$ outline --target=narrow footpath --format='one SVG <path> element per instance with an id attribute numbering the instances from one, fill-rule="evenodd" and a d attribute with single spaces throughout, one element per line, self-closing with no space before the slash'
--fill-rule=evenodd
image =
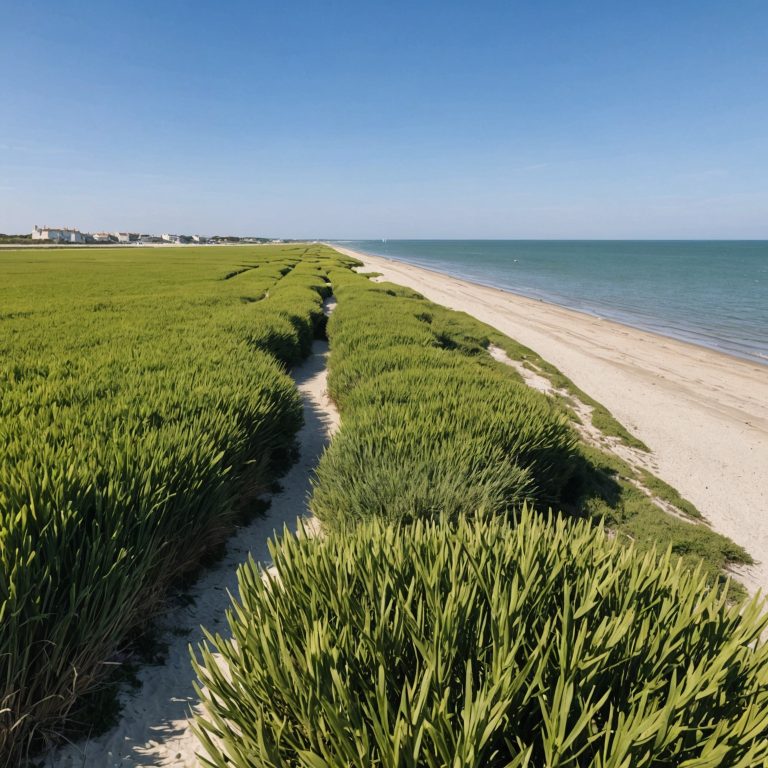
<path id="1" fill-rule="evenodd" d="M 203 640 L 202 627 L 214 632 L 226 629 L 225 611 L 230 605 L 229 593 L 237 594 L 236 569 L 250 556 L 266 565 L 269 561 L 268 540 L 286 526 L 295 531 L 298 517 L 307 517 L 311 473 L 339 423 L 338 412 L 326 392 L 328 345 L 326 341 L 314 341 L 311 356 L 291 373 L 303 400 L 304 425 L 297 436 L 300 452 L 299 460 L 280 481 L 283 491 L 271 497 L 271 505 L 266 515 L 241 528 L 229 539 L 225 557 L 202 575 L 188 593 L 188 605 L 176 607 L 160 620 L 161 638 L 168 646 L 164 665 L 142 667 L 137 675 L 142 687 L 135 691 L 127 689 L 121 693 L 122 712 L 119 725 L 98 737 L 62 747 L 48 754 L 42 764 L 47 768 L 125 768 L 129 766 L 172 766 L 176 768 L 192 768 L 200 765 L 195 755 L 200 745 L 190 728 L 190 715 L 199 702 L 193 687 L 194 674 L 190 662 L 189 645 L 195 647 Z M 325 312 L 332 310 L 334 302 L 328 299 Z"/>

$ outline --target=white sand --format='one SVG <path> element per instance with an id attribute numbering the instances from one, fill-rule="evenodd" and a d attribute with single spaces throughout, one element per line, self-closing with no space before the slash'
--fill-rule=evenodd
<path id="1" fill-rule="evenodd" d="M 700 509 L 714 528 L 746 548 L 759 563 L 754 567 L 739 570 L 739 577 L 752 592 L 760 589 L 768 595 L 768 368 L 710 350 L 492 288 L 481 286 L 397 261 L 365 255 L 333 245 L 340 252 L 359 258 L 370 271 L 381 272 L 386 280 L 410 287 L 434 302 L 471 314 L 536 351 L 612 412 L 616 418 L 652 449 L 650 469 L 677 489 Z"/>
<path id="2" fill-rule="evenodd" d="M 105 768 L 133 766 L 173 766 L 177 768 L 191 768 L 199 764 L 195 755 L 201 746 L 189 727 L 190 711 L 199 704 L 192 684 L 195 677 L 190 662 L 189 643 L 196 647 L 202 640 L 201 625 L 214 632 L 226 630 L 225 612 L 230 604 L 229 592 L 237 594 L 236 570 L 251 554 L 257 562 L 269 563 L 267 543 L 274 531 L 281 532 L 285 525 L 294 530 L 298 516 L 306 516 L 310 475 L 332 434 L 338 427 L 338 414 L 326 391 L 327 342 L 314 343 L 313 355 L 292 373 L 302 396 L 305 423 L 298 435 L 300 459 L 280 482 L 285 490 L 273 497 L 266 517 L 258 519 L 240 530 L 228 541 L 226 557 L 200 578 L 190 593 L 193 604 L 170 611 L 162 620 L 163 640 L 169 643 L 166 664 L 142 667 L 138 675 L 143 686 L 137 691 L 126 690 L 121 695 L 123 707 L 119 724 L 106 734 L 59 749 L 47 755 L 44 765 L 48 768 Z"/>

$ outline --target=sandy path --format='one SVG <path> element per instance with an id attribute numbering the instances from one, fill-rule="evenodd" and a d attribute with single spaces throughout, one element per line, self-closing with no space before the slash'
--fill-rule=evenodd
<path id="1" fill-rule="evenodd" d="M 143 685 L 137 692 L 126 691 L 121 695 L 123 706 L 121 720 L 117 727 L 94 739 L 67 746 L 48 755 L 44 763 L 46 768 L 104 768 L 134 766 L 172 766 L 179 768 L 199 766 L 195 756 L 199 743 L 189 728 L 189 713 L 199 702 L 192 686 L 193 674 L 187 645 L 202 642 L 201 625 L 214 632 L 225 629 L 225 611 L 230 603 L 228 592 L 237 593 L 236 570 L 251 554 L 256 561 L 269 562 L 267 543 L 272 534 L 286 526 L 294 530 L 298 516 L 306 516 L 310 474 L 338 424 L 338 414 L 326 391 L 327 342 L 315 341 L 312 355 L 292 373 L 302 397 L 305 423 L 298 435 L 300 459 L 280 482 L 284 490 L 273 497 L 267 515 L 240 529 L 229 541 L 225 558 L 201 577 L 190 592 L 191 605 L 173 609 L 162 621 L 163 639 L 169 644 L 166 663 L 161 666 L 145 666 L 137 674 Z"/>
<path id="2" fill-rule="evenodd" d="M 700 509 L 712 526 L 746 548 L 760 562 L 754 567 L 738 571 L 747 588 L 768 593 L 768 368 L 699 347 L 514 294 L 463 281 L 429 270 L 335 246 L 338 251 L 360 258 L 369 270 L 383 272 L 383 279 L 411 287 L 437 303 L 469 313 L 529 347 L 569 376 L 579 387 L 605 405 L 626 426 L 652 449 L 656 474 L 674 486 Z"/>

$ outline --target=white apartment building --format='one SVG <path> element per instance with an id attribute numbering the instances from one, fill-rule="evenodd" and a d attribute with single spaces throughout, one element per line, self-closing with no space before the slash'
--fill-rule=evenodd
<path id="1" fill-rule="evenodd" d="M 47 226 L 40 227 L 35 225 L 31 235 L 32 240 L 38 240 L 54 242 L 85 243 L 87 238 L 78 230 L 69 228 L 51 228 Z"/>

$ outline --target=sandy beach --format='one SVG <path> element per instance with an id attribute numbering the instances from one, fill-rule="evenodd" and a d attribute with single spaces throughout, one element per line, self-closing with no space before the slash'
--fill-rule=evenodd
<path id="1" fill-rule="evenodd" d="M 380 272 L 384 279 L 413 288 L 438 304 L 469 313 L 529 347 L 556 366 L 586 392 L 599 401 L 651 449 L 650 467 L 700 509 L 713 528 L 745 547 L 756 560 L 756 565 L 738 572 L 738 576 L 751 592 L 768 590 L 768 368 L 724 354 L 497 289 L 478 285 L 399 261 L 371 256 L 333 245 L 338 251 L 361 259 L 368 270 Z"/>

